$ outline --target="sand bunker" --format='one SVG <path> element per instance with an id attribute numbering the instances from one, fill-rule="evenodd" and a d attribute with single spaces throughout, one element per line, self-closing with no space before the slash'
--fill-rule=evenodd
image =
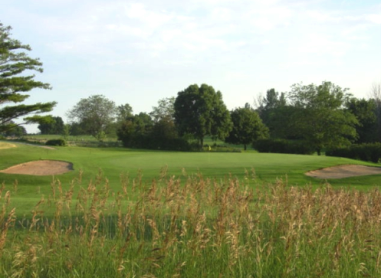
<path id="1" fill-rule="evenodd" d="M 28 162 L 24 163 L 10 167 L 4 170 L 1 170 L 0 173 L 13 174 L 34 175 L 41 176 L 56 175 L 65 173 L 73 170 L 73 164 L 68 162 L 61 161 L 47 160 L 41 160 L 37 161 Z"/>
<path id="2" fill-rule="evenodd" d="M 17 146 L 14 144 L 2 142 L 0 142 L 0 149 L 4 149 L 13 148 Z"/>
<path id="3" fill-rule="evenodd" d="M 310 176 L 315 178 L 326 179 L 337 179 L 356 176 L 372 175 L 381 174 L 381 167 L 372 167 L 360 165 L 339 165 L 341 166 L 337 166 L 311 171 L 306 173 L 307 176 Z"/>

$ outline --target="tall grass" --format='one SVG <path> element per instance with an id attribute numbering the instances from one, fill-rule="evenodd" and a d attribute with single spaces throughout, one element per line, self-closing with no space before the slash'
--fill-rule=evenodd
<path id="1" fill-rule="evenodd" d="M 204 178 L 201 174 L 188 176 L 184 169 L 182 177 L 167 176 L 165 167 L 157 179 L 148 184 L 142 182 L 141 175 L 131 181 L 128 176 L 120 175 L 120 191 L 111 191 L 108 180 L 103 177 L 101 171 L 88 185 L 81 185 L 81 175 L 68 185 L 62 185 L 59 180 L 52 180 L 50 196 L 42 196 L 40 201 L 31 209 L 31 215 L 20 217 L 12 206 L 13 187 L 2 186 L 0 195 L 2 208 L 0 215 L 0 277 L 7 277 L 328 277 L 381 277 L 381 191 L 360 192 L 355 190 L 334 190 L 328 184 L 316 190 L 311 188 L 289 187 L 286 181 L 279 180 L 274 184 L 252 186 L 255 181 L 255 171 L 248 172 L 243 181 L 230 177 L 220 181 Z M 74 195 L 76 186 L 79 193 Z"/>

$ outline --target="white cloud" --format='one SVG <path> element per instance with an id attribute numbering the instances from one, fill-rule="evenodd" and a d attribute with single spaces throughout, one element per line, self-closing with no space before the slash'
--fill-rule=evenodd
<path id="1" fill-rule="evenodd" d="M 174 0 L 135 0 L 131 1 L 115 0 L 85 0 L 81 1 L 67 0 L 21 0 L 10 2 L 2 7 L 0 14 L 5 24 L 15 25 L 19 39 L 33 45 L 44 45 L 43 54 L 48 62 L 62 70 L 62 63 L 72 70 L 64 74 L 66 79 L 74 80 L 81 76 L 81 80 L 69 83 L 73 93 L 79 85 L 86 86 L 83 80 L 92 79 L 91 85 L 80 89 L 88 94 L 106 91 L 115 92 L 134 91 L 140 95 L 117 96 L 121 99 L 129 97 L 139 104 L 139 96 L 146 99 L 154 98 L 158 92 L 164 97 L 176 92 L 176 86 L 182 89 L 191 83 L 210 82 L 224 93 L 232 90 L 231 100 L 244 98 L 250 102 L 252 95 L 260 88 L 287 86 L 308 77 L 345 81 L 346 73 L 353 69 L 349 76 L 357 76 L 355 70 L 374 73 L 379 66 L 380 54 L 379 47 L 380 7 L 356 0 L 348 1 L 341 5 L 337 1 L 317 0 L 192 0 L 185 2 Z M 342 86 L 354 87 L 355 78 L 350 78 Z M 66 88 L 57 82 L 56 88 Z M 337 72 L 341 72 L 341 77 L 337 79 Z M 27 42 L 23 39 L 29 35 Z M 87 78 L 80 75 L 86 73 Z"/>
<path id="2" fill-rule="evenodd" d="M 347 43 L 340 41 L 338 41 L 333 38 L 326 35 L 320 34 L 311 34 L 304 38 L 303 38 L 302 42 L 296 48 L 297 52 L 302 53 L 315 54 L 317 53 L 321 55 L 339 56 L 343 55 L 348 47 Z"/>
<path id="3" fill-rule="evenodd" d="M 380 13 L 378 14 L 370 14 L 365 16 L 365 19 L 371 23 L 377 24 L 380 25 L 381 23 L 381 15 Z"/>

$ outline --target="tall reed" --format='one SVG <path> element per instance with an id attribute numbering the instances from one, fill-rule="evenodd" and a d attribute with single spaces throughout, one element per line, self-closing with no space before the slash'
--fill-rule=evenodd
<path id="1" fill-rule="evenodd" d="M 108 181 L 101 172 L 86 186 L 81 185 L 81 176 L 67 185 L 62 185 L 59 180 L 54 179 L 51 184 L 51 195 L 44 197 L 32 208 L 30 217 L 16 217 L 17 208 L 11 208 L 11 194 L 3 184 L 0 195 L 2 208 L 0 215 L 0 277 L 7 277 L 329 277 L 381 277 L 381 195 L 378 189 L 367 192 L 360 192 L 356 190 L 335 189 L 326 184 L 315 190 L 310 187 L 293 187 L 281 180 L 271 184 L 256 184 L 255 171 L 247 172 L 245 179 L 241 181 L 228 175 L 222 180 L 204 178 L 201 173 L 189 177 L 184 170 L 182 177 L 167 176 L 167 169 L 163 168 L 158 179 L 144 184 L 141 175 L 131 181 L 128 175 L 120 175 L 120 190 L 112 191 Z"/>

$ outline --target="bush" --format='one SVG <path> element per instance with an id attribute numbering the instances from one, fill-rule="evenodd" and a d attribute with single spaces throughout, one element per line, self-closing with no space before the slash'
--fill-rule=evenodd
<path id="1" fill-rule="evenodd" d="M 180 138 L 163 138 L 155 137 L 149 134 L 145 135 L 141 134 L 132 134 L 134 135 L 123 137 L 124 138 L 119 137 L 121 140 L 124 147 L 131 148 L 153 149 L 154 150 L 164 150 L 185 151 L 190 151 L 191 147 L 187 140 Z"/>
<path id="2" fill-rule="evenodd" d="M 304 141 L 295 141 L 279 139 L 261 139 L 253 142 L 253 148 L 259 152 L 272 153 L 278 153 L 299 154 L 312 154 L 316 151 L 311 145 Z"/>
<path id="3" fill-rule="evenodd" d="M 45 145 L 54 146 L 67 146 L 67 144 L 66 140 L 62 139 L 50 139 L 52 140 L 48 140 L 45 144 Z"/>
<path id="4" fill-rule="evenodd" d="M 242 150 L 238 148 L 235 148 L 227 146 L 214 144 L 211 146 L 207 144 L 205 146 L 204 144 L 202 151 L 207 152 L 242 152 Z"/>
<path id="5" fill-rule="evenodd" d="M 333 156 L 342 157 L 360 160 L 374 162 L 372 163 L 377 163 L 380 161 L 381 157 L 381 143 L 373 143 L 365 144 L 367 143 L 363 144 L 354 144 L 348 147 L 344 148 L 333 148 L 326 150 L 326 155 L 329 156 Z"/>

